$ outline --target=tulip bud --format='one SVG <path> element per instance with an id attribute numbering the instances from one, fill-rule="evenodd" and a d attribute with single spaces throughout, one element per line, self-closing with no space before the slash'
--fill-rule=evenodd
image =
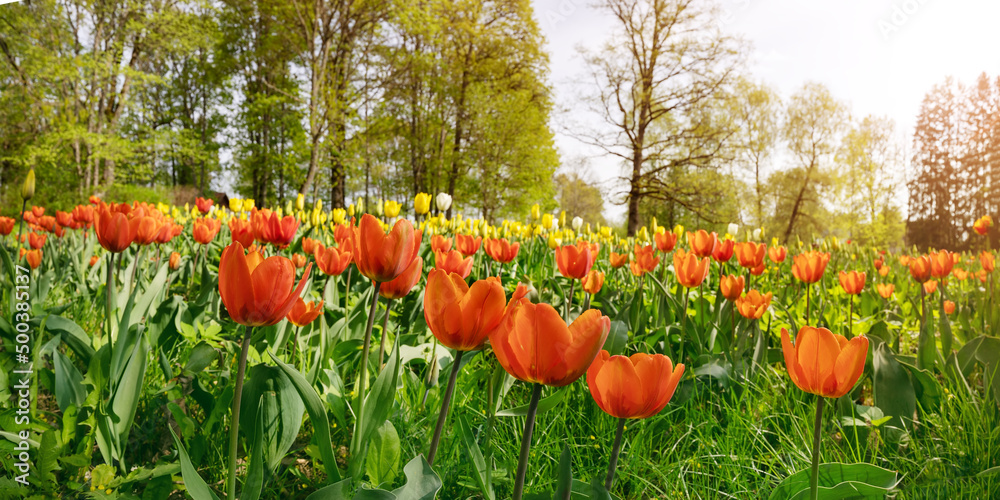
<path id="1" fill-rule="evenodd" d="M 298 210 L 304 210 L 304 201 L 305 203 L 304 197 L 305 199 L 304 194 L 300 193 L 296 196 L 295 204 L 295 208 Z"/>
<path id="2" fill-rule="evenodd" d="M 35 191 L 35 176 L 33 168 L 31 168 L 28 173 L 24 181 L 21 192 L 22 199 L 26 201 L 30 200 L 34 195 Z"/>
<path id="3" fill-rule="evenodd" d="M 738 225 L 734 223 L 729 223 L 727 229 L 728 234 L 733 235 L 734 237 L 738 235 L 739 230 L 739 226 Z"/>
<path id="4" fill-rule="evenodd" d="M 356 205 L 352 204 L 347 208 L 346 212 L 349 217 L 354 217 L 356 212 L 355 206 Z"/>
<path id="5" fill-rule="evenodd" d="M 360 197 L 358 197 L 355 204 L 356 206 L 356 212 L 361 213 L 365 212 L 365 203 L 364 198 Z"/>
<path id="6" fill-rule="evenodd" d="M 560 214 L 559 219 L 559 227 L 565 227 L 566 225 L 566 213 L 564 209 Z"/>
<path id="7" fill-rule="evenodd" d="M 763 228 L 758 228 L 754 230 L 753 234 L 753 238 L 755 241 L 760 240 L 763 234 L 762 229 Z"/>
<path id="8" fill-rule="evenodd" d="M 444 212 L 448 210 L 452 206 L 452 196 L 446 193 L 442 192 L 437 195 L 436 200 L 436 205 L 439 211 Z"/>
<path id="9" fill-rule="evenodd" d="M 532 220 L 537 220 L 541 218 L 540 205 L 536 203 L 536 204 L 532 205 L 531 210 L 531 216 Z"/>
<path id="10" fill-rule="evenodd" d="M 376 214 L 380 216 L 384 215 L 384 203 L 382 199 L 379 199 L 376 205 Z"/>
<path id="11" fill-rule="evenodd" d="M 582 218 L 577 216 L 572 219 L 572 226 L 575 231 L 579 232 L 583 225 L 583 220 Z"/>

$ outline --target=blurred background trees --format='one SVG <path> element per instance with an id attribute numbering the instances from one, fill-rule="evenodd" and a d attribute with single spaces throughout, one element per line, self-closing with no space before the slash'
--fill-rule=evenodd
<path id="1" fill-rule="evenodd" d="M 561 97 L 585 121 L 570 127 L 556 110 L 543 38 L 530 0 L 106 0 L 37 0 L 0 7 L 0 208 L 16 211 L 13 190 L 30 166 L 36 168 L 40 184 L 38 203 L 62 210 L 90 196 L 183 203 L 218 190 L 256 199 L 259 206 L 280 206 L 300 193 L 328 208 L 349 205 L 359 198 L 409 200 L 417 192 L 452 194 L 462 214 L 490 219 L 524 218 L 533 203 L 631 234 L 655 217 L 661 225 L 724 229 L 731 222 L 785 242 L 835 235 L 877 245 L 964 248 L 972 243 L 970 223 L 985 213 L 1000 221 L 1000 79 L 983 75 L 974 82 L 943 81 L 927 93 L 912 138 L 888 116 L 852 116 L 849 105 L 820 83 L 808 82 L 786 94 L 754 78 L 745 65 L 747 44 L 718 30 L 716 5 L 707 0 L 602 0 L 597 6 L 616 28 L 601 49 L 583 54 L 579 98 Z M 560 159 L 554 129 L 613 159 L 618 176 L 599 183 L 589 169 L 594 152 Z"/>

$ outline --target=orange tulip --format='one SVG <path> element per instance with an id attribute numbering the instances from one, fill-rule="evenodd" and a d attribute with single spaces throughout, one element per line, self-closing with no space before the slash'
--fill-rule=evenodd
<path id="1" fill-rule="evenodd" d="M 214 204 L 213 200 L 200 197 L 196 197 L 195 204 L 197 208 L 201 213 L 205 214 L 209 212 Z"/>
<path id="2" fill-rule="evenodd" d="M 710 267 L 710 260 L 706 258 L 699 259 L 694 252 L 688 253 L 680 249 L 675 252 L 673 259 L 675 273 L 680 283 L 687 288 L 694 288 L 700 286 L 709 273 Z"/>
<path id="3" fill-rule="evenodd" d="M 580 279 L 584 278 L 591 268 L 596 257 L 596 253 L 588 243 L 582 241 L 575 245 L 566 245 L 556 249 L 556 262 L 561 274 L 567 278 L 576 279 Z"/>
<path id="4" fill-rule="evenodd" d="M 964 281 L 969 277 L 969 273 L 965 270 L 961 268 L 954 268 L 952 272 L 956 279 L 960 281 Z"/>
<path id="5" fill-rule="evenodd" d="M 31 211 L 34 217 L 38 218 L 43 216 L 45 212 L 46 209 L 44 207 L 32 206 Z"/>
<path id="6" fill-rule="evenodd" d="M 98 256 L 95 255 L 90 258 L 89 264 L 91 267 L 97 264 L 99 261 L 100 260 Z"/>
<path id="7" fill-rule="evenodd" d="M 992 219 L 990 215 L 984 215 L 984 216 L 976 220 L 973 226 L 975 232 L 980 235 L 986 235 L 993 224 Z"/>
<path id="8" fill-rule="evenodd" d="M 126 214 L 129 209 L 126 205 L 123 210 L 118 207 L 109 206 L 102 203 L 98 208 L 95 218 L 95 232 L 99 242 L 106 250 L 112 253 L 120 253 L 129 247 L 134 240 L 138 229 L 138 220 L 134 219 L 130 220 Z"/>
<path id="9" fill-rule="evenodd" d="M 219 289 L 222 300 L 234 322 L 247 326 L 267 326 L 275 324 L 285 318 L 299 297 L 308 279 L 312 264 L 308 264 L 298 285 L 294 288 L 295 268 L 291 261 L 285 257 L 273 256 L 265 259 L 261 253 L 252 251 L 245 255 L 243 246 L 238 242 L 234 242 L 224 249 L 219 264 Z"/>
<path id="10" fill-rule="evenodd" d="M 89 226 L 93 224 L 95 211 L 93 206 L 78 206 L 73 209 L 72 214 L 74 221 Z"/>
<path id="11" fill-rule="evenodd" d="M 399 299 L 405 297 L 420 280 L 422 276 L 423 264 L 423 258 L 416 257 L 411 263 L 396 279 L 382 284 L 379 289 L 380 295 L 384 298 L 391 300 Z"/>
<path id="12" fill-rule="evenodd" d="M 349 266 L 352 261 L 352 255 L 350 251 L 344 251 L 341 249 L 333 247 L 327 248 L 321 244 L 317 244 L 314 255 L 317 265 L 322 272 L 329 276 L 340 275 Z"/>
<path id="13" fill-rule="evenodd" d="M 787 256 L 787 249 L 783 246 L 778 246 L 776 247 L 772 247 L 768 249 L 768 256 L 772 262 L 781 264 L 786 258 Z"/>
<path id="14" fill-rule="evenodd" d="M 953 301 L 948 300 L 944 301 L 943 306 L 945 313 L 949 315 L 953 314 L 956 308 L 956 304 Z"/>
<path id="15" fill-rule="evenodd" d="M 910 263 L 911 259 L 908 255 L 902 255 L 898 257 L 898 262 L 899 262 L 901 266 L 908 267 Z"/>
<path id="16" fill-rule="evenodd" d="M 976 275 L 979 280 L 984 283 L 987 281 L 988 277 L 988 273 L 985 269 L 981 269 Z"/>
<path id="17" fill-rule="evenodd" d="M 658 232 L 654 234 L 654 239 L 656 246 L 660 252 L 667 253 L 671 251 L 676 247 L 677 237 L 676 233 L 669 231 L 665 231 L 663 232 Z"/>
<path id="18" fill-rule="evenodd" d="M 619 355 L 611 356 L 607 350 L 601 350 L 587 371 L 587 383 L 594 400 L 603 411 L 614 417 L 636 419 L 648 418 L 657 414 L 669 403 L 685 370 L 685 364 L 678 364 L 675 368 L 667 355 L 638 353 L 628 357 Z"/>
<path id="19" fill-rule="evenodd" d="M 816 283 L 821 279 L 825 271 L 826 266 L 830 259 L 830 253 L 814 251 L 810 251 L 805 253 L 797 255 L 793 258 L 792 273 L 798 279 L 806 283 Z"/>
<path id="20" fill-rule="evenodd" d="M 193 229 L 193 237 L 195 241 L 201 244 L 206 245 L 210 243 L 218 233 L 221 227 L 221 222 L 215 219 L 204 218 L 194 220 Z"/>
<path id="21" fill-rule="evenodd" d="M 981 265 L 983 270 L 988 273 L 992 273 L 995 268 L 995 264 L 994 255 L 991 253 L 985 251 L 980 254 L 980 259 Z"/>
<path id="22" fill-rule="evenodd" d="M 37 269 L 41 263 L 42 257 L 42 250 L 37 248 L 28 251 L 24 254 L 27 262 L 32 269 Z"/>
<path id="23" fill-rule="evenodd" d="M 61 226 L 67 227 L 71 227 L 73 223 L 73 219 L 72 214 L 65 212 L 60 211 L 56 211 L 56 219 L 57 223 Z"/>
<path id="24" fill-rule="evenodd" d="M 727 275 L 722 277 L 720 281 L 720 291 L 725 298 L 733 302 L 734 302 L 739 298 L 743 291 L 745 283 L 744 277 L 742 276 Z"/>
<path id="25" fill-rule="evenodd" d="M 461 253 L 457 250 L 452 250 L 446 253 L 438 252 L 434 253 L 435 261 L 435 268 L 442 270 L 446 272 L 459 274 L 463 278 L 467 278 L 471 272 L 473 263 L 472 257 L 463 257 Z"/>
<path id="26" fill-rule="evenodd" d="M 866 273 L 854 271 L 847 272 L 841 270 L 838 276 L 841 287 L 848 295 L 859 295 L 864 288 L 866 280 Z"/>
<path id="27" fill-rule="evenodd" d="M 172 252 L 169 258 L 169 267 L 172 271 L 178 269 L 180 262 L 180 254 L 177 252 Z"/>
<path id="28" fill-rule="evenodd" d="M 255 239 L 251 223 L 252 222 L 234 217 L 230 219 L 228 224 L 231 232 L 231 242 L 240 242 L 243 246 L 247 248 L 254 244 Z"/>
<path id="29" fill-rule="evenodd" d="M 519 243 L 510 244 L 506 238 L 485 240 L 485 252 L 494 260 L 503 264 L 513 261 L 516 257 L 519 251 Z"/>
<path id="30" fill-rule="evenodd" d="M 299 327 L 303 327 L 310 324 L 322 314 L 324 302 L 323 300 L 306 302 L 299 296 L 294 302 L 286 317 L 291 323 Z"/>
<path id="31" fill-rule="evenodd" d="M 894 284 L 884 284 L 880 283 L 876 285 L 876 287 L 878 292 L 880 296 L 886 299 L 890 298 L 894 291 Z"/>
<path id="32" fill-rule="evenodd" d="M 922 283 L 930 279 L 932 267 L 931 260 L 928 256 L 923 255 L 909 260 L 909 269 L 912 276 L 917 282 Z"/>
<path id="33" fill-rule="evenodd" d="M 455 247 L 463 256 L 467 257 L 475 255 L 481 247 L 482 237 L 475 237 L 471 235 L 457 234 L 455 236 Z"/>
<path id="34" fill-rule="evenodd" d="M 767 253 L 767 247 L 762 243 L 746 242 L 736 243 L 735 254 L 741 267 L 752 269 L 758 267 L 762 264 Z"/>
<path id="35" fill-rule="evenodd" d="M 582 281 L 582 287 L 584 291 L 592 295 L 597 294 L 601 289 L 604 282 L 605 274 L 593 268 L 585 277 Z"/>
<path id="36" fill-rule="evenodd" d="M 279 248 L 285 248 L 292 242 L 299 225 L 298 221 L 293 215 L 288 215 L 282 218 L 277 213 L 267 209 L 257 210 L 255 207 L 251 212 L 250 220 L 255 239 L 261 243 L 270 243 Z"/>
<path id="37" fill-rule="evenodd" d="M 750 273 L 755 276 L 759 276 L 763 274 L 766 269 L 766 266 L 764 262 L 761 262 L 758 266 L 751 269 L 750 268 Z"/>
<path id="38" fill-rule="evenodd" d="M 337 225 L 334 229 L 334 238 L 339 248 L 346 249 L 352 248 L 352 240 L 354 232 L 354 217 L 351 220 L 351 225 L 343 224 Z"/>
<path id="39" fill-rule="evenodd" d="M 882 277 L 886 277 L 889 271 L 889 267 L 887 266 L 883 266 L 882 268 L 878 270 L 878 274 Z"/>
<path id="40" fill-rule="evenodd" d="M 433 268 L 428 275 L 424 298 L 424 313 L 426 322 L 433 335 L 445 346 L 460 351 L 478 350 L 484 347 L 487 337 L 503 318 L 506 302 L 504 291 L 499 279 L 493 277 L 477 281 L 470 287 L 460 275 Z"/>
<path id="41" fill-rule="evenodd" d="M 925 294 L 929 295 L 934 293 L 937 290 L 938 282 L 937 280 L 928 280 L 922 284 Z"/>
<path id="42" fill-rule="evenodd" d="M 688 242 L 692 252 L 699 257 L 711 257 L 713 254 L 718 243 L 718 237 L 716 232 L 708 233 L 704 230 L 697 230 L 699 231 L 687 233 L 688 237 Z"/>
<path id="43" fill-rule="evenodd" d="M 570 384 L 585 373 L 604 344 L 610 329 L 610 319 L 595 309 L 586 310 L 568 327 L 558 312 L 550 304 L 534 304 L 522 296 L 528 291 L 525 287 L 519 286 L 498 326 L 489 333 L 490 343 L 502 367 L 512 376 L 522 381 L 558 387 Z"/>
<path id="44" fill-rule="evenodd" d="M 942 250 L 936 253 L 932 253 L 928 256 L 931 262 L 931 276 L 938 278 L 943 278 L 949 276 L 954 264 L 954 259 L 951 253 L 946 250 Z"/>
<path id="45" fill-rule="evenodd" d="M 730 239 L 724 239 L 718 243 L 712 255 L 712 256 L 715 261 L 720 263 L 727 262 L 731 259 L 734 253 L 734 241 Z"/>
<path id="46" fill-rule="evenodd" d="M 841 335 L 833 334 L 829 329 L 804 326 L 799 330 L 793 346 L 786 329 L 782 328 L 782 346 L 787 369 L 792 381 L 803 391 L 825 397 L 834 398 L 842 397 L 853 388 L 863 372 L 868 351 L 869 341 L 865 336 L 858 336 L 849 341 Z"/>
<path id="47" fill-rule="evenodd" d="M 882 259 L 883 258 L 879 258 L 874 261 L 874 266 L 876 270 L 879 270 L 883 267 L 884 263 Z"/>
<path id="48" fill-rule="evenodd" d="M 296 269 L 304 267 L 307 261 L 307 257 L 305 255 L 296 253 L 292 255 L 291 260 Z"/>
<path id="49" fill-rule="evenodd" d="M 736 300 L 736 307 L 740 314 L 746 318 L 751 319 L 760 319 L 769 307 L 772 299 L 772 292 L 762 295 L 756 290 L 750 290 Z"/>
<path id="50" fill-rule="evenodd" d="M 619 254 L 613 251 L 610 254 L 609 262 L 612 268 L 618 269 L 624 265 L 629 262 L 629 257 L 627 253 L 623 254 Z"/>
<path id="51" fill-rule="evenodd" d="M 311 238 L 306 237 L 302 239 L 302 250 L 308 255 L 314 255 L 317 247 L 318 241 Z"/>
<path id="52" fill-rule="evenodd" d="M 384 232 L 380 222 L 370 214 L 364 214 L 359 225 L 352 228 L 351 242 L 353 258 L 361 274 L 376 282 L 388 282 L 401 275 L 417 256 L 421 240 L 421 233 L 414 230 L 410 221 L 406 219 L 398 219 L 388 234 Z"/>
<path id="53" fill-rule="evenodd" d="M 431 247 L 433 252 L 441 251 L 442 252 L 449 252 L 452 248 L 452 239 L 444 237 L 445 236 L 434 234 L 431 239 Z"/>
<path id="54" fill-rule="evenodd" d="M 138 217 L 138 223 L 134 243 L 145 246 L 155 242 L 162 226 L 161 222 L 154 217 L 149 216 Z"/>
<path id="55" fill-rule="evenodd" d="M 630 264 L 630 271 L 636 276 L 641 276 L 648 272 L 655 270 L 660 260 L 656 255 L 652 245 L 642 246 L 636 245 L 634 249 L 634 257 Z"/>
<path id="56" fill-rule="evenodd" d="M 44 245 L 47 239 L 47 234 L 37 233 L 32 232 L 28 234 L 28 240 L 29 244 L 32 249 L 41 249 Z"/>
<path id="57" fill-rule="evenodd" d="M 89 203 L 96 205 L 100 203 L 101 199 L 97 196 L 91 195 L 88 199 Z"/>
<path id="58" fill-rule="evenodd" d="M 14 218 L 0 216 L 0 236 L 5 236 L 10 235 L 12 231 L 16 221 Z"/>

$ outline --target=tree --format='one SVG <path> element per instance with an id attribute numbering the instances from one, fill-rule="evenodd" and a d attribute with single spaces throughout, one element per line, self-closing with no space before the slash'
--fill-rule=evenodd
<path id="1" fill-rule="evenodd" d="M 579 217 L 588 224 L 595 224 L 608 225 L 603 215 L 604 204 L 603 195 L 600 189 L 587 179 L 574 170 L 564 173 L 558 174 L 555 178 L 555 184 L 557 188 L 559 207 L 567 212 L 567 218 Z"/>
<path id="2" fill-rule="evenodd" d="M 866 116 L 847 133 L 837 160 L 844 166 L 842 178 L 845 193 L 841 205 L 848 218 L 850 237 L 860 242 L 885 248 L 900 241 L 903 235 L 903 227 L 899 209 L 895 202 L 895 196 L 901 185 L 902 149 L 895 138 L 895 123 L 887 117 Z"/>
<path id="3" fill-rule="evenodd" d="M 733 150 L 734 165 L 749 175 L 752 186 L 753 201 L 750 205 L 751 220 L 758 226 L 763 225 L 765 219 L 764 204 L 766 189 L 767 169 L 774 154 L 781 131 L 781 117 L 782 113 L 780 96 L 774 89 L 763 83 L 757 83 L 745 77 L 737 78 L 732 94 L 725 104 L 731 118 L 734 134 L 731 142 Z M 732 174 L 736 182 L 745 177 L 734 171 Z"/>
<path id="4" fill-rule="evenodd" d="M 587 54 L 586 58 L 597 92 L 584 101 L 604 122 L 604 128 L 575 133 L 579 139 L 621 159 L 626 165 L 622 181 L 629 187 L 624 197 L 628 206 L 627 233 L 632 236 L 640 225 L 639 206 L 645 197 L 669 201 L 674 195 L 663 181 L 672 169 L 711 165 L 722 150 L 723 141 L 732 131 L 719 123 L 704 120 L 711 114 L 704 112 L 711 102 L 721 98 L 723 89 L 735 78 L 735 71 L 742 60 L 741 45 L 735 40 L 721 34 L 714 25 L 714 7 L 698 0 L 604 0 L 600 5 L 614 17 L 617 27 L 616 35 L 601 52 Z M 654 134 L 652 129 L 659 123 L 662 133 Z"/>
<path id="5" fill-rule="evenodd" d="M 820 83 L 809 82 L 792 96 L 787 107 L 783 135 L 796 164 L 783 178 L 792 195 L 790 201 L 784 194 L 780 195 L 782 205 L 788 206 L 787 219 L 781 217 L 776 220 L 788 220 L 781 240 L 787 243 L 797 224 L 804 215 L 817 221 L 816 212 L 810 213 L 810 209 L 817 211 L 822 207 L 821 193 L 816 184 L 830 181 L 828 173 L 824 171 L 830 164 L 840 140 L 840 135 L 848 113 L 845 105 L 835 99 L 827 88 Z M 786 183 L 794 179 L 795 183 L 790 186 Z"/>

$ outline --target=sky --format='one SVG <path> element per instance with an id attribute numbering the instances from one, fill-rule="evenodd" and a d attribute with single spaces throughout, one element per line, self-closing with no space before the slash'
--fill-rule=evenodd
<path id="1" fill-rule="evenodd" d="M 825 84 L 837 98 L 848 104 L 854 117 L 860 118 L 870 114 L 894 118 L 901 141 L 908 147 L 923 95 L 948 75 L 970 84 L 983 71 L 994 78 L 1000 74 L 1000 33 L 1000 0 L 717 0 L 721 12 L 717 24 L 728 34 L 744 38 L 752 47 L 748 69 L 752 77 L 775 87 L 786 98 L 809 80 Z M 580 81 L 587 75 L 579 49 L 598 49 L 616 28 L 608 14 L 592 6 L 595 0 L 532 0 L 536 17 L 544 35 L 550 57 L 550 77 L 558 107 L 569 111 L 556 114 L 552 120 L 595 121 L 600 118 L 585 114 L 576 100 Z M 620 163 L 562 133 L 560 123 L 554 123 L 557 144 L 565 165 L 577 165 L 584 158 L 590 177 L 608 191 L 615 191 L 615 179 L 620 173 Z M 624 218 L 625 206 L 605 203 L 607 217 L 617 220 Z"/>

